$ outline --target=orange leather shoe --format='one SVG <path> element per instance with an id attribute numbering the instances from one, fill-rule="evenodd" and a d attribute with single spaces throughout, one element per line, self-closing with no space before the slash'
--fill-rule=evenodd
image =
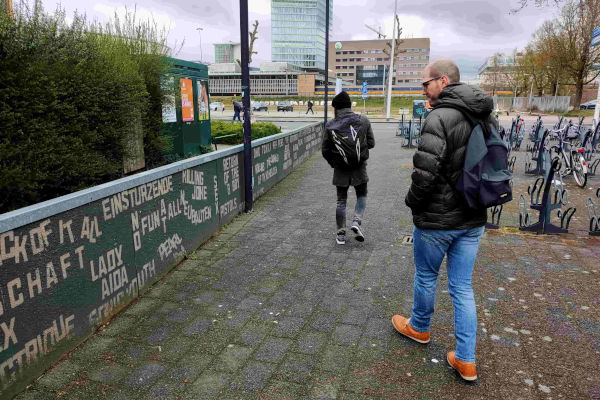
<path id="1" fill-rule="evenodd" d="M 447 353 L 447 360 L 450 366 L 454 368 L 464 380 L 469 381 L 475 381 L 477 378 L 476 368 L 475 363 L 469 362 L 464 362 L 456 359 L 455 355 L 455 351 L 451 351 Z"/>
<path id="2" fill-rule="evenodd" d="M 425 344 L 430 342 L 430 332 L 419 332 L 415 330 L 411 325 L 408 319 L 403 317 L 399 315 L 394 315 L 392 319 L 393 326 L 398 332 L 407 337 L 419 343 Z"/>

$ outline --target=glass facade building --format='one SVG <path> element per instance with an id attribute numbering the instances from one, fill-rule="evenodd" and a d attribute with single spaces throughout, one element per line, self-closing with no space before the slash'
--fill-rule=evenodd
<path id="1" fill-rule="evenodd" d="M 236 62 L 236 59 L 241 59 L 241 47 L 240 43 L 218 43 L 214 44 L 214 49 L 215 63 L 232 63 Z"/>
<path id="2" fill-rule="evenodd" d="M 326 1 L 329 1 L 330 13 L 330 19 L 329 26 L 331 27 L 333 19 L 333 0 L 271 0 L 271 21 L 272 61 L 277 62 L 286 62 L 308 69 L 325 70 L 325 35 L 326 25 L 325 16 Z"/>

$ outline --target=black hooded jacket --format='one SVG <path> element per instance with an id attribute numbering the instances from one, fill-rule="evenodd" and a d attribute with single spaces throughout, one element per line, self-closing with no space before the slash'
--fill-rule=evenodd
<path id="1" fill-rule="evenodd" d="M 322 155 L 334 170 L 333 179 L 332 183 L 336 186 L 357 186 L 368 182 L 367 165 L 367 160 L 369 157 L 369 150 L 375 147 L 375 141 L 370 122 L 367 117 L 353 113 L 350 108 L 339 109 L 337 115 L 334 119 L 328 121 L 325 127 L 325 132 L 322 144 Z M 345 166 L 338 163 L 338 159 L 334 154 L 334 144 L 331 134 L 332 130 L 341 130 L 343 127 L 355 123 L 360 123 L 360 130 L 365 133 L 367 145 L 365 161 L 357 167 L 353 169 L 347 169 Z"/>
<path id="2" fill-rule="evenodd" d="M 489 95 L 477 88 L 461 83 L 455 83 L 447 86 L 441 93 L 432 110 L 424 121 L 418 149 L 413 158 L 412 183 L 405 200 L 406 204 L 412 209 L 414 226 L 423 229 L 450 230 L 469 229 L 485 225 L 487 218 L 486 209 L 472 209 L 468 207 L 461 195 L 456 189 L 456 185 L 462 172 L 467 144 L 472 128 L 471 124 L 459 109 L 471 116 L 475 120 L 482 120 L 496 123 L 491 116 L 493 101 Z"/>

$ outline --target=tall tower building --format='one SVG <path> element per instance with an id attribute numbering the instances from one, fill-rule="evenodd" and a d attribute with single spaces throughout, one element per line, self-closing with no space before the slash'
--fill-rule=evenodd
<path id="1" fill-rule="evenodd" d="M 271 0 L 271 24 L 272 62 L 285 62 L 297 65 L 305 69 L 325 71 L 325 36 L 326 26 L 325 15 L 326 1 L 329 1 L 330 13 L 329 25 L 331 29 L 333 18 L 333 0 Z"/>

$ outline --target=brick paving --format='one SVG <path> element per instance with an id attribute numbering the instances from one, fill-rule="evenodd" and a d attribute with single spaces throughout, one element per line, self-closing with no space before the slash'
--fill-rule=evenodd
<path id="1" fill-rule="evenodd" d="M 369 161 L 369 196 L 363 227 L 367 239 L 363 244 L 350 239 L 344 247 L 335 244 L 335 191 L 331 183 L 332 171 L 317 154 L 259 200 L 253 213 L 239 216 L 137 301 L 19 395 L 18 399 L 369 399 L 439 398 L 500 399 L 600 398 L 600 262 L 600 239 L 589 239 L 582 231 L 558 237 L 523 235 L 512 227 L 485 234 L 474 277 L 479 323 L 477 356 L 480 380 L 474 385 L 462 384 L 445 362 L 445 352 L 454 348 L 453 317 L 445 272 L 440 277 L 430 345 L 422 346 L 395 334 L 389 319 L 396 312 L 408 314 L 412 301 L 412 247 L 401 240 L 412 231 L 411 216 L 403 201 L 410 179 L 412 151 L 401 148 L 401 139 L 394 136 L 395 126 L 378 124 L 374 126 L 377 145 Z M 508 210 L 502 222 L 514 225 L 514 211 Z M 353 192 L 348 203 L 352 210 L 355 198 Z M 519 184 L 534 180 L 520 177 Z"/>

